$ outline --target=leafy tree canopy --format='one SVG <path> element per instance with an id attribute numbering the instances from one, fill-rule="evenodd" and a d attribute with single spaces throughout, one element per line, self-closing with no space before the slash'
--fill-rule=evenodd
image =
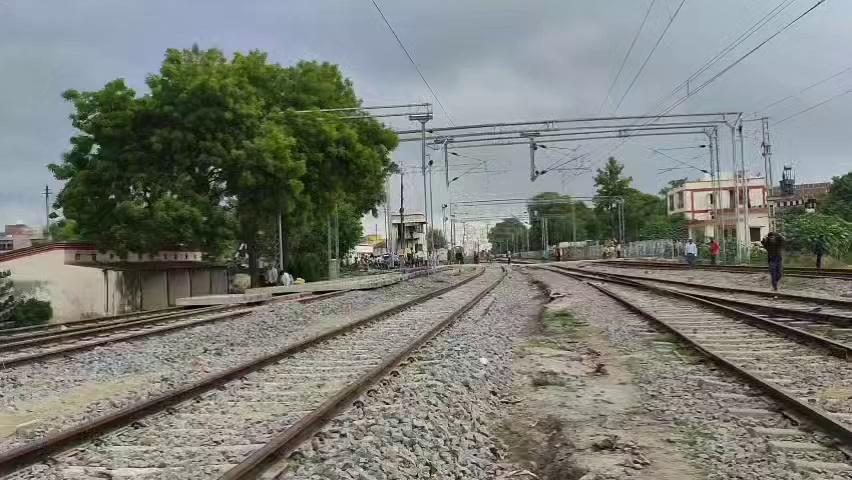
<path id="1" fill-rule="evenodd" d="M 233 237 L 248 245 L 251 266 L 255 267 L 263 238 L 276 230 L 268 227 L 280 212 L 284 218 L 289 245 L 291 232 L 316 230 L 311 221 L 318 217 L 327 218 L 336 205 L 344 205 L 357 215 L 373 209 L 382 199 L 382 184 L 390 168 L 388 153 L 398 145 L 395 134 L 373 119 L 343 120 L 326 113 L 298 114 L 294 110 L 354 107 L 361 105 L 350 80 L 344 78 L 337 65 L 305 61 L 289 67 L 269 63 L 265 53 L 254 51 L 227 59 L 220 50 L 168 50 L 160 71 L 146 78 L 150 93 L 139 96 L 121 80 L 113 81 L 97 92 L 66 91 L 64 97 L 73 104 L 72 124 L 78 131 L 61 163 L 49 167 L 58 179 L 68 181 L 56 200 L 67 218 L 76 222 L 80 237 L 121 253 L 179 247 L 201 248 L 215 254 Z"/>

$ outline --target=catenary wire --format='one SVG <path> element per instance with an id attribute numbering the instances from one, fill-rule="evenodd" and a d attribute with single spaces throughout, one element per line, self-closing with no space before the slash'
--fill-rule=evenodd
<path id="1" fill-rule="evenodd" d="M 651 58 L 661 43 L 673 23 L 677 17 L 685 2 L 685 0 L 681 0 L 681 3 L 680 3 L 661 34 L 636 73 L 625 91 L 617 103 L 614 111 L 617 112 L 621 105 L 632 89 L 638 79 L 641 75 Z"/>
<path id="2" fill-rule="evenodd" d="M 417 72 L 423 82 L 441 109 L 451 126 L 455 126 L 455 124 L 435 91 L 426 79 L 424 75 L 408 50 L 386 17 L 376 0 L 370 0 L 391 32 L 406 56 Z"/>
<path id="3" fill-rule="evenodd" d="M 646 11 L 638 29 L 635 34 L 625 55 L 621 62 L 617 73 L 610 85 L 598 109 L 598 115 L 602 111 L 604 106 L 611 95 L 612 91 L 620 77 L 626 64 L 626 63 L 632 52 L 651 12 L 657 0 L 652 0 L 649 5 Z"/>
<path id="4" fill-rule="evenodd" d="M 792 114 L 774 123 L 776 126 L 801 115 L 824 105 L 836 99 L 846 95 L 852 92 L 852 87 L 831 97 L 809 107 Z"/>

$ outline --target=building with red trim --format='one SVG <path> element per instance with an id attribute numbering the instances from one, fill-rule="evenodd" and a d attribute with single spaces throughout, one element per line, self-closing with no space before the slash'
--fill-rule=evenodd
<path id="1" fill-rule="evenodd" d="M 759 241 L 769 232 L 768 194 L 764 177 L 748 177 L 748 194 L 741 192 L 737 194 L 733 179 L 729 177 L 720 181 L 721 189 L 721 198 L 716 198 L 718 194 L 711 180 L 707 179 L 687 182 L 681 187 L 676 188 L 669 192 L 667 199 L 667 210 L 670 215 L 681 214 L 689 219 L 689 236 L 699 242 L 712 238 L 723 238 L 736 239 L 736 206 L 742 207 L 747 205 L 749 213 L 748 230 L 742 233 L 740 238 L 746 238 L 752 242 Z M 724 230 L 718 232 L 720 219 Z"/>

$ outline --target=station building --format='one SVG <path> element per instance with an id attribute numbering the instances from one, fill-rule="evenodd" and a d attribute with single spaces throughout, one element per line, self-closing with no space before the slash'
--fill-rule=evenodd
<path id="1" fill-rule="evenodd" d="M 20 294 L 50 301 L 54 312 L 53 321 L 65 321 L 163 308 L 176 305 L 177 298 L 228 293 L 229 280 L 226 269 L 223 265 L 203 261 L 203 253 L 195 251 L 164 251 L 154 254 L 128 254 L 124 259 L 111 252 L 99 252 L 92 244 L 76 242 L 55 242 L 18 249 L 0 254 L 0 271 L 10 271 L 16 290 Z"/>

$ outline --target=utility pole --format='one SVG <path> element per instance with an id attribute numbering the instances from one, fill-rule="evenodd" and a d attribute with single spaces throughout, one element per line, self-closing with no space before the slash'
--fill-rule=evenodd
<path id="1" fill-rule="evenodd" d="M 400 216 L 400 227 L 398 240 L 397 253 L 398 256 L 403 257 L 405 256 L 405 243 L 404 232 L 405 234 L 404 225 L 404 170 L 400 170 L 400 210 L 399 208 Z M 400 264 L 402 263 L 400 259 Z"/>
<path id="2" fill-rule="evenodd" d="M 427 246 L 431 242 L 431 249 L 429 250 L 435 251 L 434 239 L 434 203 L 432 185 L 432 170 L 433 162 L 431 159 L 429 162 L 429 195 L 430 223 L 430 231 L 427 237 Z M 432 256 L 427 256 L 427 263 L 431 264 L 432 260 Z"/>
<path id="3" fill-rule="evenodd" d="M 277 218 L 278 234 L 278 248 L 279 266 L 280 272 L 279 274 L 285 271 L 284 259 L 283 234 L 283 214 L 281 210 L 279 210 Z"/>
<path id="4" fill-rule="evenodd" d="M 737 162 L 736 133 L 736 121 L 733 125 L 729 125 L 731 138 L 732 150 L 732 166 L 734 186 L 735 195 L 734 196 L 735 213 L 736 259 L 737 263 L 742 262 L 742 252 L 741 241 L 743 237 L 742 232 L 740 208 L 740 197 L 742 193 L 740 185 Z"/>
<path id="5" fill-rule="evenodd" d="M 744 229 L 746 237 L 746 241 L 744 245 L 747 257 L 750 258 L 751 241 L 749 209 L 750 198 L 749 177 L 746 169 L 744 153 L 744 142 L 742 130 L 742 123 L 740 123 L 738 127 L 738 136 L 740 147 L 740 161 L 743 173 L 744 195 L 744 203 L 743 207 L 744 211 Z"/>
<path id="6" fill-rule="evenodd" d="M 576 242 L 576 211 L 575 206 L 576 208 L 576 202 L 572 202 L 571 206 L 572 214 L 572 242 Z"/>
<path id="7" fill-rule="evenodd" d="M 767 209 L 769 220 L 769 231 L 775 231 L 774 209 L 769 204 L 768 198 L 774 185 L 771 157 L 771 145 L 770 141 L 768 117 L 762 117 L 762 138 L 761 147 L 764 160 L 766 191 L 766 195 L 764 198 L 764 203 Z"/>
<path id="8" fill-rule="evenodd" d="M 443 150 L 445 167 L 445 177 L 446 187 L 448 191 L 449 189 L 450 179 L 449 175 L 449 171 L 448 156 L 449 156 L 448 147 L 449 139 L 445 139 L 443 146 Z"/>
<path id="9" fill-rule="evenodd" d="M 51 193 L 52 193 L 48 185 L 45 185 L 44 192 L 43 190 L 42 194 L 45 198 L 45 221 L 46 219 L 45 228 L 45 236 L 50 240 L 50 233 L 49 229 L 50 225 L 49 197 Z"/>
<path id="10" fill-rule="evenodd" d="M 409 120 L 414 121 L 419 121 L 421 125 L 421 169 L 423 178 L 424 198 L 424 218 L 428 225 L 428 200 L 426 162 L 426 123 L 433 118 L 432 112 L 428 113 L 425 113 L 409 115 Z M 427 241 L 424 249 L 428 260 L 430 258 L 429 251 L 429 245 Z"/>

